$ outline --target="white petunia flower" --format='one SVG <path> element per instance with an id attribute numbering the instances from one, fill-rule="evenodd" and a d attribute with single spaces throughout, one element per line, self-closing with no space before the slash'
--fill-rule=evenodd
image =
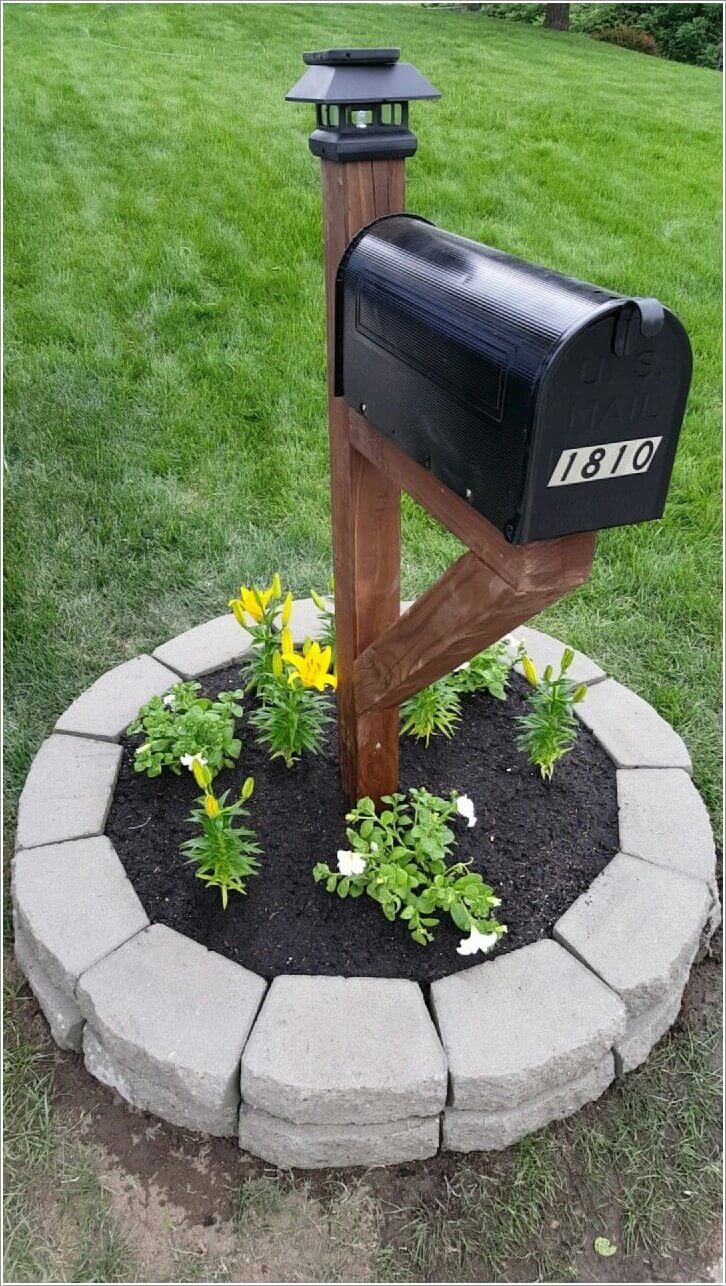
<path id="1" fill-rule="evenodd" d="M 192 770 L 195 763 L 206 766 L 209 761 L 199 752 L 193 756 L 188 754 L 181 756 L 180 762 L 183 766 Z"/>
<path id="2" fill-rule="evenodd" d="M 497 933 L 482 934 L 472 925 L 470 932 L 469 938 L 461 940 L 460 944 L 457 948 L 457 953 L 463 956 L 475 954 L 479 952 L 486 953 L 497 943 Z"/>
<path id="3" fill-rule="evenodd" d="M 370 845 L 370 849 L 372 853 L 377 853 L 378 851 L 378 845 L 375 841 L 371 841 Z"/>
<path id="4" fill-rule="evenodd" d="M 174 693 L 170 692 L 165 694 L 163 698 L 163 704 L 167 706 L 175 705 L 175 698 Z"/>
<path id="5" fill-rule="evenodd" d="M 465 794 L 457 797 L 456 802 L 456 808 L 458 813 L 467 820 L 467 824 L 469 828 L 473 827 L 477 821 L 472 800 Z"/>
<path id="6" fill-rule="evenodd" d="M 470 667 L 470 662 L 466 661 L 455 668 L 455 672 L 458 672 L 468 670 Z"/>
<path id="7" fill-rule="evenodd" d="M 366 868 L 366 861 L 361 855 L 348 850 L 338 850 L 337 859 L 338 871 L 345 876 L 362 875 Z"/>

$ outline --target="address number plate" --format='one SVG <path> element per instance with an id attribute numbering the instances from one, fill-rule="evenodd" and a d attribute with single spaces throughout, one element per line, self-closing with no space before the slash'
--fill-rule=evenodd
<path id="1" fill-rule="evenodd" d="M 629 475 L 646 473 L 663 438 L 658 436 L 590 446 L 565 448 L 561 453 L 547 487 L 552 487 L 619 478 Z"/>

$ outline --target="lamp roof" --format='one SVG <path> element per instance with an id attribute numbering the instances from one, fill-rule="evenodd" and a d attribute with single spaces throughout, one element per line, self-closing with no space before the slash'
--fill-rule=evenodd
<path id="1" fill-rule="evenodd" d="M 322 51 L 303 55 L 309 67 L 300 79 L 286 95 L 286 101 L 322 103 L 345 105 L 402 102 L 418 99 L 437 99 L 442 96 L 412 64 L 398 62 L 400 51 L 393 49 L 348 49 Z"/>

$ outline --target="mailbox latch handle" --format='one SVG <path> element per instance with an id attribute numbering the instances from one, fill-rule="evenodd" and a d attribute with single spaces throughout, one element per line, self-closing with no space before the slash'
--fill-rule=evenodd
<path id="1" fill-rule="evenodd" d="M 625 300 L 617 316 L 613 334 L 613 353 L 617 356 L 628 356 L 632 353 L 637 333 L 645 337 L 656 336 L 661 330 L 664 323 L 664 308 L 657 299 L 650 297 L 640 297 Z"/>

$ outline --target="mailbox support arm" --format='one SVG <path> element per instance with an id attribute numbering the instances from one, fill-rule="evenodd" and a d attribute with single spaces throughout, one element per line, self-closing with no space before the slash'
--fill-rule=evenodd
<path id="1" fill-rule="evenodd" d="M 355 698 L 358 717 L 369 717 L 372 713 L 392 707 L 449 672 L 587 580 L 594 555 L 596 536 L 592 532 L 529 546 L 530 564 L 516 588 L 471 551 L 463 555 L 404 615 L 358 657 L 355 667 Z"/>

